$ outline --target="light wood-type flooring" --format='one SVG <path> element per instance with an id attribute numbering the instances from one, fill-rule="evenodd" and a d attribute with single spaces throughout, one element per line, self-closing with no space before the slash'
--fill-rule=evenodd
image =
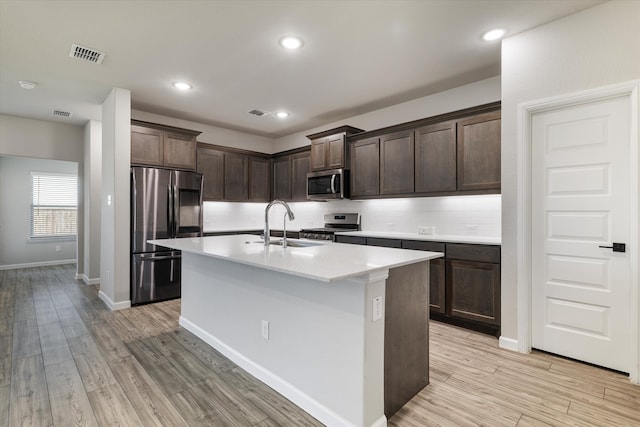
<path id="1" fill-rule="evenodd" d="M 78 425 L 159 426 L 317 426 L 321 424 L 274 391 L 249 375 L 177 324 L 181 302 L 177 300 L 110 312 L 97 297 L 98 286 L 85 286 L 74 279 L 75 265 L 0 271 L 0 426 L 74 426 Z M 632 385 L 623 375 L 537 352 L 526 355 L 499 349 L 495 338 L 437 323 L 431 322 L 430 384 L 389 420 L 389 426 L 593 426 L 640 426 L 640 387 Z"/>

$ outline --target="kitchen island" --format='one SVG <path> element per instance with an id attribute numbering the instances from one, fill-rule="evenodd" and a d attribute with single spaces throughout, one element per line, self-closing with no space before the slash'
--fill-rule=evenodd
<path id="1" fill-rule="evenodd" d="M 293 241 L 300 247 L 264 246 L 255 234 L 195 238 L 156 240 L 150 242 L 182 251 L 182 295 L 180 325 L 192 332 L 240 366 L 279 392 L 326 425 L 337 426 L 385 426 L 387 418 L 428 383 L 428 261 L 443 255 L 439 253 L 331 243 Z"/>

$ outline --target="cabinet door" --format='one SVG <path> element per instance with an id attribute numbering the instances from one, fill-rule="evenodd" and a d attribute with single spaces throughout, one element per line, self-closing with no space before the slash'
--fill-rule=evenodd
<path id="1" fill-rule="evenodd" d="M 367 245 L 394 248 L 402 248 L 402 240 L 383 238 L 375 238 L 367 237 L 366 241 Z"/>
<path id="2" fill-rule="evenodd" d="M 327 158 L 328 138 L 324 137 L 326 138 L 321 138 L 311 141 L 311 169 L 314 171 L 320 170 L 327 169 Z"/>
<path id="3" fill-rule="evenodd" d="M 415 133 L 415 193 L 430 192 L 456 191 L 456 122 L 445 122 L 418 129 Z"/>
<path id="4" fill-rule="evenodd" d="M 499 190 L 501 185 L 501 125 L 500 112 L 492 112 L 474 116 L 470 118 L 458 121 L 457 128 L 457 169 L 458 179 L 457 186 L 458 190 Z"/>
<path id="5" fill-rule="evenodd" d="M 271 163 L 269 159 L 253 157 L 249 157 L 249 201 L 257 201 L 266 202 L 270 201 L 270 173 Z"/>
<path id="6" fill-rule="evenodd" d="M 336 135 L 327 137 L 326 148 L 326 160 L 328 169 L 342 168 L 346 167 L 345 162 L 345 138 L 343 134 L 339 134 L 341 135 Z"/>
<path id="7" fill-rule="evenodd" d="M 291 181 L 291 156 L 284 156 L 274 159 L 273 166 L 273 198 L 287 201 L 291 199 L 292 190 Z"/>
<path id="8" fill-rule="evenodd" d="M 380 151 L 379 138 L 376 137 L 354 142 L 351 147 L 351 197 L 366 196 L 373 196 L 379 194 L 380 173 Z"/>
<path id="9" fill-rule="evenodd" d="M 336 235 L 334 240 L 338 243 L 355 244 L 362 245 L 366 245 L 368 240 L 364 237 L 355 236 L 341 235 Z"/>
<path id="10" fill-rule="evenodd" d="M 380 194 L 402 194 L 414 192 L 414 136 L 412 130 L 403 132 L 382 136 L 380 140 Z"/>
<path id="11" fill-rule="evenodd" d="M 211 201 L 214 200 L 223 200 L 224 196 L 224 154 L 222 151 L 206 149 L 199 149 L 197 152 L 197 172 L 203 174 L 203 199 Z"/>
<path id="12" fill-rule="evenodd" d="M 135 125 L 131 125 L 131 163 L 140 165 L 163 166 L 164 158 L 164 132 L 160 130 Z"/>
<path id="13" fill-rule="evenodd" d="M 447 308 L 447 314 L 456 317 L 494 325 L 500 325 L 500 264 L 471 261 L 446 259 Z"/>
<path id="14" fill-rule="evenodd" d="M 196 169 L 196 141 L 195 137 L 173 133 L 166 133 L 164 147 L 164 165 L 172 168 L 194 170 Z"/>
<path id="15" fill-rule="evenodd" d="M 297 201 L 307 201 L 307 174 L 310 170 L 310 152 L 305 152 L 292 155 L 292 163 L 291 161 L 292 169 L 292 200 Z"/>
<path id="16" fill-rule="evenodd" d="M 234 201 L 244 201 L 248 200 L 248 156 L 241 154 L 229 153 L 225 153 L 224 158 L 225 167 L 224 180 L 224 196 L 225 200 Z"/>
<path id="17" fill-rule="evenodd" d="M 429 271 L 430 275 L 429 290 L 429 303 L 431 312 L 445 313 L 445 262 L 444 258 L 431 259 Z M 440 242 L 406 240 L 402 242 L 402 249 L 409 249 L 445 253 L 445 244 Z"/>

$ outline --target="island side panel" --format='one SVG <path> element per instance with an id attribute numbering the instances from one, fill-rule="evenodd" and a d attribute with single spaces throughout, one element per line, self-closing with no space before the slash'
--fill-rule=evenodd
<path id="1" fill-rule="evenodd" d="M 391 269 L 386 283 L 385 324 L 384 382 L 385 414 L 388 419 L 429 383 L 429 335 L 428 331 L 429 311 L 429 261 Z"/>
<path id="2" fill-rule="evenodd" d="M 383 360 L 373 364 L 364 356 L 366 352 L 384 353 L 384 321 L 372 322 L 368 310 L 372 303 L 367 294 L 384 295 L 384 279 L 367 283 L 367 280 L 345 280 L 332 283 L 326 283 L 200 255 L 183 252 L 181 317 L 180 324 L 200 337 L 242 367 L 327 425 L 351 425 L 362 426 L 385 425 L 383 387 Z M 261 320 L 269 321 L 269 339 L 262 338 Z"/>

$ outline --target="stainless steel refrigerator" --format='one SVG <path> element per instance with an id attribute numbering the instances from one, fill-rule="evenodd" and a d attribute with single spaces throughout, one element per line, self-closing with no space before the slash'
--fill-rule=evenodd
<path id="1" fill-rule="evenodd" d="M 146 240 L 182 237 L 198 237 L 202 235 L 202 175 L 192 172 L 155 168 L 131 167 L 131 301 L 133 305 L 165 300 L 180 297 L 181 283 L 181 252 L 161 246 L 149 244 Z"/>

